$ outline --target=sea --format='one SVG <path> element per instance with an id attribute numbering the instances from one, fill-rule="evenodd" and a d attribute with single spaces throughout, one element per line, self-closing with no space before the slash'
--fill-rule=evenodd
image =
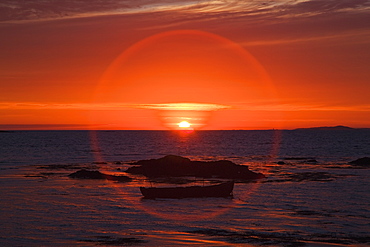
<path id="1" fill-rule="evenodd" d="M 240 130 L 218 131 L 12 131 L 0 131 L 0 246 L 370 246 L 370 166 L 349 163 L 362 157 L 370 157 L 370 129 L 300 129 L 296 130 Z M 128 174 L 124 171 L 136 161 L 161 158 L 167 155 L 177 155 L 200 161 L 229 160 L 239 165 L 247 166 L 251 171 L 263 173 L 266 179 L 235 181 L 233 197 L 223 198 L 144 199 L 138 187 L 163 186 L 185 186 L 191 184 L 211 184 L 217 182 L 217 178 L 184 178 L 172 180 L 149 180 L 143 176 Z M 133 180 L 129 182 L 91 179 L 72 179 L 68 175 L 81 169 L 97 170 L 106 174 L 130 176 Z"/>

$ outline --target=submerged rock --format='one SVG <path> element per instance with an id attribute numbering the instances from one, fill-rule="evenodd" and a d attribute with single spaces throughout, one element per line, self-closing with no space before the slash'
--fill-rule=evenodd
<path id="1" fill-rule="evenodd" d="M 319 162 L 315 159 L 310 159 L 305 162 L 309 163 L 317 163 Z"/>
<path id="2" fill-rule="evenodd" d="M 289 176 L 291 180 L 289 180 L 293 182 L 312 181 L 331 181 L 336 178 L 336 176 L 325 172 L 301 172 L 303 173 L 298 173 L 289 175 L 288 178 Z"/>
<path id="3" fill-rule="evenodd" d="M 133 180 L 129 177 L 125 176 L 121 176 L 111 175 L 105 174 L 95 170 L 96 171 L 91 171 L 83 169 L 82 169 L 78 171 L 68 175 L 68 176 L 72 178 L 85 179 L 104 179 L 113 181 L 126 182 Z"/>
<path id="4" fill-rule="evenodd" d="M 360 158 L 356 160 L 349 162 L 349 164 L 357 166 L 369 166 L 370 168 L 370 157 L 362 157 L 364 158 Z"/>
<path id="5" fill-rule="evenodd" d="M 154 177 L 178 177 L 189 176 L 207 178 L 216 177 L 214 178 L 237 179 L 255 179 L 266 178 L 263 174 L 250 171 L 247 166 L 239 165 L 227 160 L 211 161 L 207 162 L 201 161 L 192 161 L 189 159 L 184 157 L 172 155 L 170 155 L 157 159 L 143 160 L 133 163 L 134 166 L 127 169 L 126 172 L 133 174 L 138 174 L 153 178 Z"/>
<path id="6" fill-rule="evenodd" d="M 125 246 L 138 245 L 136 244 L 146 243 L 147 241 L 138 238 L 132 237 L 123 237 L 105 236 L 96 236 L 92 239 L 85 239 L 80 241 L 86 242 L 95 243 L 99 245 L 105 245 L 120 246 L 124 245 Z"/>

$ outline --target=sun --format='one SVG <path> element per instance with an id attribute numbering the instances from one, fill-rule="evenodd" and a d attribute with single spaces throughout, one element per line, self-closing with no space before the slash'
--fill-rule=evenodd
<path id="1" fill-rule="evenodd" d="M 192 125 L 190 123 L 186 121 L 181 121 L 183 122 L 178 123 L 178 126 L 181 128 L 188 128 Z"/>

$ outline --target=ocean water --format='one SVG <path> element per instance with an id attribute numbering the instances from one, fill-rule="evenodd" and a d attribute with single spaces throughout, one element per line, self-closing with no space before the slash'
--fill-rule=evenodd
<path id="1" fill-rule="evenodd" d="M 344 130 L 225 131 L 196 131 L 192 133 L 161 131 L 28 131 L 0 132 L 0 246 L 188 246 L 192 245 L 205 246 L 370 246 L 370 167 L 352 166 L 347 162 L 363 157 L 370 157 L 370 129 L 350 129 Z M 257 181 L 238 181 L 235 185 L 233 198 L 203 198 L 147 200 L 142 198 L 139 187 L 160 185 L 139 176 L 133 176 L 124 172 L 132 161 L 162 157 L 169 154 L 180 155 L 195 160 L 214 160 L 225 159 L 248 166 L 250 170 L 263 173 L 268 177 Z M 70 179 L 67 175 L 83 168 L 92 169 L 111 174 L 132 176 L 133 181 L 127 183 L 107 181 Z M 213 182 L 208 180 L 198 181 L 189 177 L 186 181 L 192 184 Z"/>

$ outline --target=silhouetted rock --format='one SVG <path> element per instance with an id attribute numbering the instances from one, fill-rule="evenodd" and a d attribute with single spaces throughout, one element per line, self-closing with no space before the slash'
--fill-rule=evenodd
<path id="1" fill-rule="evenodd" d="M 312 160 L 315 158 L 309 157 L 288 157 L 283 159 L 288 160 L 292 160 L 303 161 L 308 160 Z"/>
<path id="2" fill-rule="evenodd" d="M 362 157 L 364 158 L 360 158 L 356 160 L 349 162 L 349 164 L 357 166 L 370 166 L 370 157 Z"/>
<path id="3" fill-rule="evenodd" d="M 317 163 L 319 162 L 315 159 L 310 159 L 305 162 L 312 163 Z"/>
<path id="4" fill-rule="evenodd" d="M 303 173 L 299 173 L 288 175 L 288 177 L 292 180 L 289 180 L 293 182 L 312 181 L 331 181 L 337 177 L 335 175 L 324 172 L 301 172 Z"/>
<path id="5" fill-rule="evenodd" d="M 113 181 L 126 182 L 131 181 L 132 179 L 126 176 L 122 176 L 110 175 L 102 173 L 98 171 L 91 171 L 83 169 L 82 169 L 78 171 L 68 175 L 68 176 L 72 178 L 85 179 L 104 179 Z"/>
<path id="6" fill-rule="evenodd" d="M 191 161 L 190 159 L 179 156 L 169 155 L 158 159 L 143 160 L 133 163 L 134 166 L 127 169 L 126 172 L 134 174 L 138 174 L 153 178 L 156 177 L 178 177 L 189 176 L 207 178 L 215 177 L 215 178 L 238 179 L 258 179 L 266 177 L 263 174 L 250 171 L 247 166 L 239 165 L 227 160 L 211 161 L 207 162 L 201 161 Z"/>
<path id="7" fill-rule="evenodd" d="M 129 246 L 136 245 L 148 242 L 146 241 L 138 238 L 132 237 L 117 237 L 119 238 L 107 235 L 109 236 L 102 235 L 104 236 L 97 236 L 93 237 L 90 239 L 84 239 L 80 241 L 85 242 L 93 243 L 97 245 L 116 246 Z"/>
<path id="8" fill-rule="evenodd" d="M 319 162 L 314 158 L 310 157 L 287 157 L 285 158 L 284 159 L 284 160 L 295 161 L 302 163 L 315 163 Z"/>
<path id="9" fill-rule="evenodd" d="M 294 130 L 351 130 L 355 129 L 347 126 L 337 125 L 339 126 L 325 126 L 319 127 L 303 128 L 298 128 Z"/>

